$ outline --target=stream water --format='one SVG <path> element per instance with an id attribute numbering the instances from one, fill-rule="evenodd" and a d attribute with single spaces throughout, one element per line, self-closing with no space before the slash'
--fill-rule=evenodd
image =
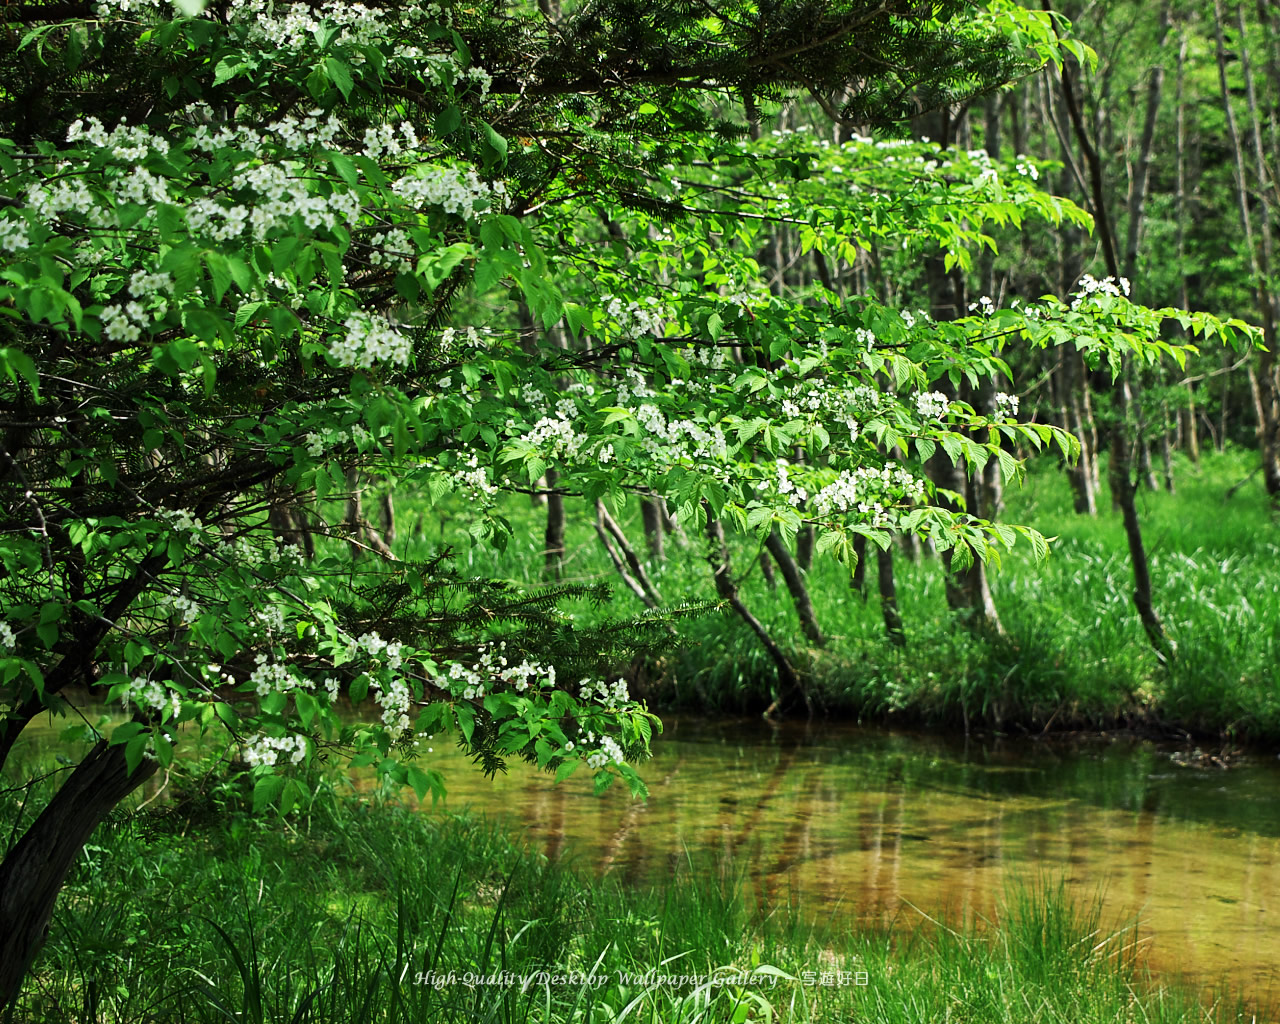
<path id="1" fill-rule="evenodd" d="M 1271 1004 L 1280 989 L 1280 759 L 1256 753 L 1233 760 L 1231 769 L 1181 761 L 1174 751 L 1131 739 L 968 741 L 845 726 L 768 726 L 764 723 L 671 719 L 642 770 L 652 792 L 647 802 L 632 801 L 620 786 L 596 798 L 585 769 L 561 785 L 519 763 L 493 781 L 483 778 L 460 752 L 440 746 L 424 760 L 446 773 L 449 810 L 468 809 L 503 818 L 531 843 L 551 856 L 568 855 L 581 870 L 618 873 L 628 881 L 662 880 L 691 853 L 724 854 L 747 881 L 749 899 L 793 907 L 802 917 L 837 925 L 893 921 L 910 925 L 941 914 L 952 920 L 991 920 L 1010 883 L 1064 879 L 1070 893 L 1085 903 L 1102 896 L 1105 920 L 1116 925 L 1138 920 L 1143 954 L 1151 967 L 1203 986 L 1225 981 L 1252 1002 Z M 59 727 L 44 718 L 30 727 L 33 749 L 52 739 Z"/>
<path id="2" fill-rule="evenodd" d="M 839 726 L 770 728 L 760 723 L 672 720 L 642 771 L 652 791 L 647 803 L 632 802 L 621 790 L 595 798 L 585 777 L 555 787 L 550 779 L 519 766 L 492 783 L 467 770 L 462 760 L 449 775 L 449 807 L 503 816 L 550 856 L 569 853 L 582 868 L 642 881 L 665 878 L 687 850 L 722 852 L 745 874 L 755 898 L 790 904 L 810 919 L 911 923 L 942 914 L 953 920 L 991 919 L 1010 883 L 1064 879 L 1070 893 L 1085 903 L 1102 896 L 1105 920 L 1118 925 L 1138 919 L 1144 957 L 1153 968 L 1204 986 L 1224 981 L 1253 1001 L 1280 993 L 1280 760 L 1268 755 L 1241 756 L 1230 769 L 1179 763 L 1174 751 L 1127 739 L 1077 743 L 1000 740 L 977 742 Z"/>

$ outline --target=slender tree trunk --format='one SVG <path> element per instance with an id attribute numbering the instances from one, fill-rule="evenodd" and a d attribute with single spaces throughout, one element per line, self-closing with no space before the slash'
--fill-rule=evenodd
<path id="1" fill-rule="evenodd" d="M 902 647 L 906 645 L 906 636 L 897 600 L 893 564 L 892 545 L 882 549 L 877 545 L 876 549 L 878 590 L 881 603 L 882 616 L 887 639 L 896 646 Z"/>
<path id="2" fill-rule="evenodd" d="M 1068 464 L 1066 470 L 1073 493 L 1073 505 L 1075 513 L 1096 516 L 1096 493 L 1094 477 L 1094 442 L 1084 418 L 1081 390 L 1088 387 L 1080 358 L 1075 352 L 1068 352 L 1063 355 L 1062 386 L 1064 397 L 1064 426 L 1075 434 L 1081 445 L 1081 456 L 1074 465 Z"/>
<path id="3" fill-rule="evenodd" d="M 1128 384 L 1128 357 L 1123 362 L 1120 380 L 1111 386 L 1115 406 L 1109 441 L 1110 455 L 1109 476 L 1113 498 L 1121 508 L 1135 582 L 1134 603 L 1153 650 L 1162 662 L 1167 662 L 1172 654 L 1172 648 L 1154 607 L 1149 566 L 1136 507 L 1130 460 L 1130 394 Z M 1099 239 L 1109 272 L 1114 277 L 1120 277 L 1120 270 L 1106 205 L 1101 160 L 1086 133 L 1075 97 L 1070 66 L 1064 63 L 1061 70 L 1061 82 L 1064 101 L 1089 172 L 1092 202 Z"/>
<path id="4" fill-rule="evenodd" d="M 662 512 L 659 507 L 659 502 L 663 500 L 656 496 L 643 496 L 641 500 L 641 507 L 643 526 L 650 555 L 653 560 L 657 562 L 665 561 L 664 531 Z"/>
<path id="5" fill-rule="evenodd" d="M 1228 83 L 1221 0 L 1214 0 L 1215 36 L 1220 90 L 1228 137 L 1234 156 L 1234 169 L 1238 209 L 1249 255 L 1255 298 L 1259 311 L 1266 349 L 1261 356 L 1257 379 L 1258 431 L 1265 485 L 1275 507 L 1280 505 L 1280 409 L 1275 351 L 1277 338 L 1269 276 L 1273 261 L 1270 222 L 1271 215 L 1265 187 L 1259 189 L 1261 248 L 1257 243 L 1249 201 L 1250 192 L 1244 152 L 1237 126 Z M 1261 133 L 1244 29 L 1242 8 L 1237 4 L 1238 39 L 1236 48 L 1244 77 L 1253 131 L 1254 155 L 1259 183 L 1266 184 L 1267 172 L 1262 151 Z"/>
<path id="6" fill-rule="evenodd" d="M 69 870 L 97 826 L 116 805 L 154 773 L 158 763 L 144 759 L 131 775 L 127 769 L 124 746 L 97 743 L 0 863 L 0 1010 L 16 1000 L 23 980 L 47 938 L 55 901 Z"/>
<path id="7" fill-rule="evenodd" d="M 351 466 L 346 473 L 348 492 L 344 524 L 353 558 L 358 558 L 367 550 L 371 550 L 383 558 L 391 558 L 395 557 L 387 543 L 364 515 L 362 503 L 363 488 L 360 479 L 360 472 L 358 466 Z"/>
<path id="8" fill-rule="evenodd" d="M 947 574 L 946 590 L 948 605 L 962 624 L 973 630 L 1003 631 L 990 591 L 983 562 L 975 557 L 963 571 L 952 573 L 952 550 L 944 553 L 944 564 Z M 939 253 L 926 256 L 924 267 L 931 314 L 937 321 L 952 321 L 967 315 L 964 275 L 957 267 L 947 272 L 943 255 Z M 979 480 L 970 480 L 964 464 L 954 465 L 941 451 L 930 463 L 929 470 L 936 484 L 965 496 L 966 505 L 970 511 L 977 509 L 981 501 Z M 913 131 L 926 136 L 945 148 L 950 144 L 954 127 L 950 111 L 945 109 L 913 119 Z M 939 389 L 950 398 L 957 397 L 949 381 L 945 380 L 938 383 Z M 947 505 L 951 511 L 961 511 L 953 505 Z"/>
<path id="9" fill-rule="evenodd" d="M 558 472 L 548 469 L 546 475 L 548 491 L 546 504 L 547 516 L 544 538 L 544 580 L 557 581 L 561 578 L 566 551 L 565 544 L 565 529 L 566 521 L 563 497 L 556 489 L 558 482 Z"/>
<path id="10" fill-rule="evenodd" d="M 796 609 L 804 636 L 815 646 L 820 647 L 825 644 L 825 638 L 819 626 L 813 606 L 800 568 L 789 552 L 778 531 L 774 530 L 766 539 L 765 546 L 776 561 Z"/>
<path id="11" fill-rule="evenodd" d="M 381 516 L 383 531 L 383 538 L 388 546 L 393 545 L 396 535 L 396 523 L 393 496 L 389 489 L 380 499 Z"/>
<path id="12" fill-rule="evenodd" d="M 742 602 L 732 572 L 728 550 L 722 524 L 711 516 L 708 508 L 706 531 L 709 542 L 709 560 L 717 593 L 754 632 L 774 664 L 779 676 L 780 694 L 770 707 L 769 711 L 785 706 L 794 695 L 799 695 L 811 716 L 812 707 L 809 697 L 787 657 L 762 624 Z"/>
<path id="13" fill-rule="evenodd" d="M 816 538 L 815 530 L 810 526 L 802 526 L 797 533 L 796 544 L 796 561 L 800 569 L 807 574 L 811 570 Z"/>
<path id="14" fill-rule="evenodd" d="M 1179 289 L 1179 303 L 1182 310 L 1190 311 L 1190 303 L 1186 256 L 1185 226 L 1188 215 L 1186 176 L 1186 114 L 1184 96 L 1185 69 L 1188 46 L 1188 38 L 1185 28 L 1180 33 L 1176 70 L 1175 100 L 1176 122 L 1175 128 L 1176 168 L 1175 207 L 1175 231 Z M 1198 424 L 1196 415 L 1195 384 L 1191 382 L 1188 386 L 1187 406 L 1180 417 L 1182 442 L 1193 464 L 1199 464 Z"/>
<path id="15" fill-rule="evenodd" d="M 854 556 L 856 560 L 850 579 L 851 588 L 859 594 L 865 603 L 867 597 L 866 572 L 867 538 L 859 533 L 854 538 Z"/>
<path id="16" fill-rule="evenodd" d="M 648 576 L 643 565 L 628 541 L 624 532 L 607 510 L 602 501 L 597 500 L 596 507 L 597 511 L 596 528 L 597 534 L 623 582 L 633 591 L 648 608 L 657 609 L 662 603 L 662 598 Z"/>
<path id="17" fill-rule="evenodd" d="M 1141 234 L 1144 222 L 1146 197 L 1156 124 L 1161 101 L 1164 73 L 1163 64 L 1157 63 L 1150 68 L 1146 107 L 1137 162 L 1132 169 L 1124 263 L 1124 276 L 1132 281 L 1136 279 L 1137 264 Z M 1161 10 L 1157 39 L 1157 49 L 1162 52 L 1165 48 L 1172 23 L 1170 4 L 1166 1 Z"/>

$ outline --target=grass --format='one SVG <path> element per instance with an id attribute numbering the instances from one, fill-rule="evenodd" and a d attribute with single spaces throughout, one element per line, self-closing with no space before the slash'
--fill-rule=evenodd
<path id="1" fill-rule="evenodd" d="M 1008 556 L 991 581 L 1006 635 L 977 636 L 955 627 L 946 608 L 942 570 L 936 558 L 895 560 L 899 600 L 909 640 L 904 650 L 886 643 L 873 579 L 867 599 L 850 589 L 847 569 L 828 559 L 816 558 L 808 583 L 820 623 L 831 640 L 819 651 L 806 644 L 785 589 L 766 586 L 747 538 L 737 538 L 733 561 L 745 600 L 805 674 L 815 704 L 830 713 L 869 719 L 897 718 L 946 728 L 1045 729 L 1144 725 L 1280 744 L 1280 525 L 1271 517 L 1257 476 L 1228 499 L 1225 493 L 1253 469 L 1253 452 L 1233 451 L 1177 466 L 1178 493 L 1142 492 L 1138 498 L 1160 614 L 1178 650 L 1172 665 L 1163 668 L 1150 651 L 1132 606 L 1132 575 L 1120 519 L 1105 506 L 1095 520 L 1072 513 L 1067 482 L 1051 465 L 1036 467 L 1023 488 L 1009 492 L 1005 520 L 1033 525 L 1055 540 L 1049 561 L 1036 565 L 1024 545 Z M 681 622 L 686 647 L 648 666 L 646 695 L 656 707 L 736 712 L 759 711 L 774 697 L 775 669 L 754 635 L 729 612 Z M 502 555 L 459 544 L 464 567 L 535 584 L 540 578 L 542 511 L 514 501 L 507 509 L 516 537 Z M 714 597 L 702 546 L 695 538 L 684 551 L 669 540 L 669 559 L 648 569 L 666 601 Z M 615 579 L 585 513 L 570 508 L 568 577 Z M 421 553 L 438 539 L 451 540 L 455 524 L 442 518 L 416 546 Z M 621 586 L 608 613 L 635 613 L 641 605 Z M 643 548 L 637 507 L 622 518 L 638 550 Z M 585 620 L 602 613 L 584 604 L 571 610 Z"/>
<path id="2" fill-rule="evenodd" d="M 1201 1001 L 1185 990 L 1154 985 L 1138 964 L 1132 928 L 1104 929 L 1097 911 L 1072 906 L 1061 886 L 1043 885 L 1011 891 L 997 928 L 955 931 L 941 924 L 862 933 L 747 912 L 732 870 L 685 858 L 662 888 L 627 889 L 614 880 L 586 881 L 563 864 L 548 863 L 495 829 L 473 820 L 428 817 L 394 804 L 322 798 L 293 822 L 250 820 L 226 793 L 209 806 L 122 818 L 89 845 L 64 892 L 53 933 L 13 1019 L 44 1024 L 132 1024 L 136 1022 L 350 1024 L 361 1022 L 609 1022 L 878 1021 L 1154 1022 L 1247 1020 L 1239 1004 Z M 695 976 L 685 983 L 663 982 L 661 976 Z"/>

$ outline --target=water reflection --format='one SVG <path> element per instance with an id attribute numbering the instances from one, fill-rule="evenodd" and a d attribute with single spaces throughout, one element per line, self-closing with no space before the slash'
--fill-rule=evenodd
<path id="1" fill-rule="evenodd" d="M 756 723 L 722 724 L 671 721 L 644 772 L 653 792 L 646 804 L 633 803 L 621 792 L 594 798 L 585 778 L 556 787 L 550 780 L 519 768 L 493 784 L 455 769 L 450 775 L 450 808 L 470 807 L 519 822 L 529 840 L 554 857 L 571 850 L 580 866 L 641 882 L 663 878 L 687 851 L 719 851 L 748 876 L 750 892 L 758 901 L 791 906 L 807 918 L 835 923 L 919 920 L 919 913 L 990 920 L 1010 880 L 1062 876 L 1083 901 L 1103 891 L 1107 919 L 1116 922 L 1140 916 L 1151 966 L 1205 981 L 1225 979 L 1258 998 L 1278 987 L 1280 954 L 1280 764 L 1259 754 L 1226 771 L 1177 767 L 1157 746 L 1129 741 L 1083 745 L 1013 742 L 957 744 L 934 738 L 840 727 L 768 729 Z"/>
<path id="2" fill-rule="evenodd" d="M 1104 891 L 1106 918 L 1114 923 L 1140 914 L 1150 965 L 1204 982 L 1226 979 L 1253 999 L 1266 1001 L 1280 986 L 1280 762 L 1267 755 L 1248 756 L 1230 771 L 1178 767 L 1167 752 L 1147 743 L 953 742 L 933 737 L 842 727 L 771 729 L 757 722 L 714 722 L 671 720 L 643 771 L 652 791 L 648 802 L 634 802 L 620 789 L 595 798 L 585 769 L 562 785 L 519 764 L 493 782 L 482 778 L 459 752 L 437 749 L 428 762 L 447 773 L 452 811 L 467 808 L 506 818 L 549 857 L 569 856 L 582 868 L 642 883 L 664 879 L 691 852 L 721 853 L 747 878 L 749 898 L 839 927 L 860 922 L 919 921 L 922 914 L 990 920 L 1010 880 L 1062 876 L 1083 901 Z M 36 747 L 57 729 L 35 723 L 30 740 Z"/>

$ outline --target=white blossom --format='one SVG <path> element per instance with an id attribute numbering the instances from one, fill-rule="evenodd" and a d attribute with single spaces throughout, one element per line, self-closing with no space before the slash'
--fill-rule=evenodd
<path id="1" fill-rule="evenodd" d="M 328 352 L 340 366 L 368 368 L 378 363 L 389 363 L 400 366 L 408 365 L 412 354 L 412 341 L 394 329 L 386 319 L 362 313 L 354 313 L 344 321 L 345 335 L 331 342 Z"/>

